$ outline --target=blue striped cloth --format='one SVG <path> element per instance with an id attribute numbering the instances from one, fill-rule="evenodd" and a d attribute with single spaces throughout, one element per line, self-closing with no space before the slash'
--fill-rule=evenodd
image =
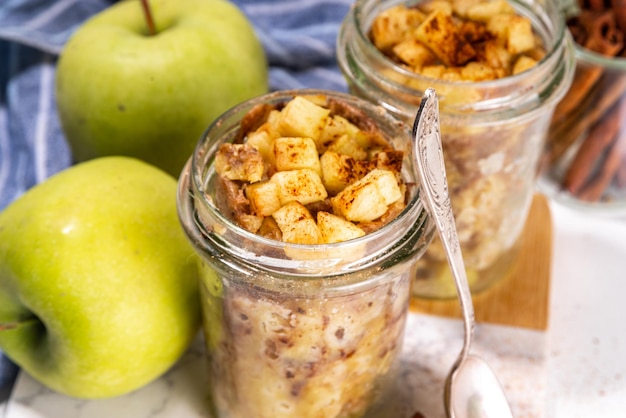
<path id="1" fill-rule="evenodd" d="M 0 8 L 0 211 L 29 188 L 72 164 L 71 153 L 65 141 L 56 112 L 53 90 L 56 58 L 70 35 L 87 18 L 110 5 L 114 0 L 1 0 Z M 270 65 L 270 85 L 272 90 L 308 87 L 345 91 L 346 84 L 335 64 L 335 42 L 340 23 L 352 4 L 352 0 L 233 0 L 250 19 L 265 49 Z M 0 353 L 0 403 L 6 399 L 18 369 Z"/>

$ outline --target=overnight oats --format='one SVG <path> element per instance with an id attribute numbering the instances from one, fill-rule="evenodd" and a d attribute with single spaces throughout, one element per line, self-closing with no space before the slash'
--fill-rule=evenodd
<path id="1" fill-rule="evenodd" d="M 179 179 L 179 215 L 188 235 L 202 259 L 204 331 L 209 366 L 211 411 L 215 418 L 358 418 L 385 402 L 396 377 L 410 295 L 411 283 L 417 261 L 433 238 L 433 226 L 419 198 L 417 171 L 412 161 L 410 129 L 382 109 L 350 95 L 312 90 L 277 92 L 251 100 L 231 109 L 210 126 Z"/>
<path id="2" fill-rule="evenodd" d="M 539 160 L 554 107 L 570 85 L 573 72 L 573 52 L 559 12 L 551 2 L 536 2 L 493 0 L 433 0 L 418 2 L 391 0 L 357 0 L 342 26 L 338 41 L 338 60 L 352 93 L 387 109 L 408 123 L 414 118 L 424 91 L 431 87 L 437 92 L 440 102 L 442 141 L 452 205 L 472 292 L 481 291 L 508 274 L 517 257 L 521 236 L 532 200 Z M 434 298 L 456 297 L 456 291 L 440 241 L 436 238 L 418 264 L 413 291 L 416 296 Z"/>

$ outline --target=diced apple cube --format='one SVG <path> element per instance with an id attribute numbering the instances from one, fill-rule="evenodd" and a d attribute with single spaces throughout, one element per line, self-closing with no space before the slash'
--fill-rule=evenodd
<path id="1" fill-rule="evenodd" d="M 435 11 L 440 11 L 448 15 L 452 15 L 453 9 L 452 3 L 448 0 L 431 0 L 420 5 L 420 9 L 427 13 Z"/>
<path id="2" fill-rule="evenodd" d="M 535 47 L 535 38 L 530 20 L 518 15 L 514 15 L 510 22 L 508 33 L 507 50 L 512 54 L 518 54 L 527 52 Z"/>
<path id="3" fill-rule="evenodd" d="M 408 8 L 404 5 L 397 5 L 381 12 L 378 18 L 374 20 L 371 31 L 373 41 L 376 47 L 384 51 L 388 49 L 397 42 L 401 41 L 406 34 L 418 26 L 425 18 L 425 14 L 416 8 Z"/>
<path id="4" fill-rule="evenodd" d="M 377 131 L 359 131 L 353 136 L 356 141 L 363 149 L 368 150 L 368 153 L 373 149 L 381 147 L 382 148 L 390 148 L 391 146 L 387 140 Z"/>
<path id="5" fill-rule="evenodd" d="M 261 216 L 269 216 L 281 207 L 281 202 L 279 197 L 278 186 L 276 183 L 269 181 L 259 182 L 250 185 L 245 188 L 245 192 L 246 196 L 250 202 L 251 208 L 254 213 Z"/>
<path id="6" fill-rule="evenodd" d="M 439 10 L 434 10 L 428 16 L 417 29 L 414 34 L 417 39 L 426 46 L 442 61 L 447 65 L 453 67 L 463 65 L 476 55 L 475 51 L 469 42 L 468 42 L 461 36 L 452 16 Z"/>
<path id="7" fill-rule="evenodd" d="M 460 68 L 458 67 L 455 67 L 451 68 L 447 68 L 442 75 L 442 80 L 449 81 L 462 81 L 463 79 L 461 75 Z"/>
<path id="8" fill-rule="evenodd" d="M 253 214 L 237 214 L 237 220 L 238 224 L 248 231 L 253 233 L 257 233 L 263 222 L 264 217 Z"/>
<path id="9" fill-rule="evenodd" d="M 322 173 L 322 181 L 327 190 L 330 195 L 335 195 L 341 191 L 350 184 L 361 178 L 367 173 L 369 163 L 358 161 L 349 156 L 331 151 L 326 151 L 320 158 Z"/>
<path id="10" fill-rule="evenodd" d="M 326 151 L 332 151 L 341 154 L 347 155 L 357 160 L 366 160 L 368 155 L 366 150 L 362 148 L 359 144 L 354 138 L 345 134 L 332 141 L 328 146 Z"/>
<path id="11" fill-rule="evenodd" d="M 223 177 L 229 180 L 233 180 L 253 182 L 262 181 L 266 168 L 263 157 L 257 148 L 247 144 L 232 144 L 228 143 L 220 146 L 219 152 L 216 154 L 215 163 L 216 171 Z"/>
<path id="12" fill-rule="evenodd" d="M 317 105 L 301 96 L 296 96 L 284 107 L 280 113 L 280 118 L 278 122 L 280 131 L 282 136 L 290 136 L 305 137 L 317 140 L 327 124 L 327 119 L 329 116 L 330 110 Z"/>
<path id="13" fill-rule="evenodd" d="M 499 44 L 497 39 L 489 39 L 484 44 L 482 53 L 483 57 L 482 61 L 489 66 L 495 69 L 504 69 L 508 70 L 510 68 L 513 57 L 503 45 Z"/>
<path id="14" fill-rule="evenodd" d="M 328 212 L 321 211 L 317 213 L 317 225 L 319 230 L 322 243 L 333 243 L 345 241 L 363 236 L 366 233 L 353 223 Z"/>
<path id="15" fill-rule="evenodd" d="M 273 144 L 274 140 L 268 131 L 264 130 L 259 130 L 251 132 L 247 135 L 246 140 L 246 144 L 255 147 L 260 153 L 267 163 L 271 165 L 271 166 L 275 166 L 275 160 L 273 150 Z"/>
<path id="16" fill-rule="evenodd" d="M 279 129 L 279 122 L 281 117 L 281 113 L 279 110 L 273 109 L 268 113 L 266 121 L 255 131 L 263 131 L 269 134 L 272 139 L 274 139 L 280 136 Z"/>
<path id="17" fill-rule="evenodd" d="M 537 64 L 537 61 L 534 59 L 523 55 L 518 58 L 513 66 L 512 73 L 513 74 L 517 74 L 527 70 L 533 67 Z"/>
<path id="18" fill-rule="evenodd" d="M 277 110 L 272 110 L 268 116 L 267 122 L 272 130 L 278 137 L 279 135 L 280 124 L 281 118 L 281 111 Z"/>
<path id="19" fill-rule="evenodd" d="M 452 8 L 454 13 L 464 18 L 468 18 L 467 13 L 470 8 L 477 4 L 482 3 L 483 0 L 451 0 Z"/>
<path id="20" fill-rule="evenodd" d="M 473 61 L 466 64 L 461 70 L 461 76 L 463 80 L 472 81 L 477 81 L 492 80 L 497 78 L 497 75 L 494 69 L 490 66 L 484 63 L 478 62 Z"/>
<path id="21" fill-rule="evenodd" d="M 298 202 L 294 201 L 283 206 L 272 215 L 282 234 L 282 240 L 285 242 L 300 244 L 316 244 L 320 243 L 320 232 L 314 219 L 306 207 Z"/>
<path id="22" fill-rule="evenodd" d="M 390 205 L 403 198 L 404 195 L 393 172 L 387 170 L 375 169 L 368 173 L 369 179 L 366 181 L 373 181 L 376 185 L 385 202 L 386 205 Z"/>
<path id="23" fill-rule="evenodd" d="M 342 126 L 346 134 L 347 134 L 351 136 L 356 136 L 361 130 L 355 125 L 347 119 L 345 117 L 338 115 L 334 115 L 333 118 L 338 124 Z"/>
<path id="24" fill-rule="evenodd" d="M 441 65 L 427 65 L 423 67 L 422 67 L 419 73 L 429 78 L 440 79 L 445 69 L 445 66 Z"/>
<path id="25" fill-rule="evenodd" d="M 341 137 L 345 135 L 355 140 L 361 148 L 367 149 L 371 142 L 369 137 L 369 133 L 362 131 L 354 124 L 345 118 L 339 115 L 334 115 L 328 119 L 328 122 L 321 135 L 316 142 L 319 154 L 323 154 L 332 143 Z"/>
<path id="26" fill-rule="evenodd" d="M 351 221 L 358 222 L 366 222 L 371 221 L 379 217 L 387 211 L 387 205 L 385 205 L 383 197 L 379 194 L 375 186 L 371 184 L 363 185 L 359 183 L 352 183 L 352 187 L 348 187 L 332 199 L 333 211 Z"/>
<path id="27" fill-rule="evenodd" d="M 536 45 L 531 23 L 528 19 L 518 15 L 508 14 L 499 14 L 491 18 L 487 23 L 488 30 L 496 35 L 499 42 L 506 47 L 508 52 L 515 55 L 532 49 Z"/>
<path id="28" fill-rule="evenodd" d="M 321 175 L 321 168 L 316 145 L 313 139 L 301 137 L 279 137 L 274 142 L 274 151 L 276 167 L 278 171 L 284 171 L 302 169 L 310 169 Z"/>
<path id="29" fill-rule="evenodd" d="M 328 97 L 324 94 L 309 94 L 305 95 L 302 95 L 301 97 L 319 106 L 324 108 L 328 107 Z"/>
<path id="30" fill-rule="evenodd" d="M 282 233 L 276 222 L 272 216 L 265 216 L 257 233 L 262 236 L 267 238 L 272 239 L 279 241 L 282 241 Z"/>
<path id="31" fill-rule="evenodd" d="M 492 1 L 482 1 L 468 7 L 465 13 L 470 20 L 486 22 L 490 20 L 494 16 L 500 14 L 514 14 L 515 10 L 508 2 L 507 0 L 494 0 Z"/>
<path id="32" fill-rule="evenodd" d="M 415 38 L 409 38 L 395 45 L 392 49 L 393 53 L 403 62 L 408 65 L 415 68 L 420 68 L 425 65 L 431 65 L 435 63 L 437 57 L 424 45 Z"/>
<path id="33" fill-rule="evenodd" d="M 387 170 L 392 172 L 397 175 L 398 179 L 401 172 L 403 163 L 404 153 L 398 150 L 385 150 L 377 153 L 372 157 L 372 163 L 374 163 L 375 168 Z"/>
<path id="34" fill-rule="evenodd" d="M 319 155 L 323 154 L 326 150 L 329 144 L 339 137 L 345 134 L 345 130 L 341 123 L 337 121 L 336 117 L 329 117 L 327 124 L 316 141 L 315 140 L 317 149 Z"/>
<path id="35" fill-rule="evenodd" d="M 374 169 L 361 179 L 347 187 L 331 200 L 335 213 L 342 216 L 349 221 L 360 222 L 367 222 L 378 218 L 384 214 L 388 209 L 389 205 L 402 198 L 402 193 L 395 176 L 394 173 L 386 170 Z"/>
<path id="36" fill-rule="evenodd" d="M 308 169 L 302 169 L 298 170 L 282 171 L 276 173 L 271 177 L 270 181 L 278 185 L 278 194 L 282 206 L 293 201 L 297 201 L 304 205 L 325 199 L 328 195 L 320 177 L 316 172 Z"/>

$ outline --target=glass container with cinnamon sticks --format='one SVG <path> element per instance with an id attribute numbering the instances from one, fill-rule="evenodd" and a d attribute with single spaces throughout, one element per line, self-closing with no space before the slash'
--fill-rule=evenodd
<path id="1" fill-rule="evenodd" d="M 338 37 L 337 59 L 352 93 L 382 107 L 405 122 L 412 123 L 425 90 L 430 87 L 437 91 L 440 106 L 442 142 L 452 206 L 472 292 L 479 293 L 510 274 L 519 254 L 521 236 L 535 191 L 538 166 L 554 108 L 568 90 L 573 77 L 575 64 L 573 48 L 560 8 L 553 1 L 514 0 L 357 0 L 342 24 Z M 456 291 L 440 241 L 436 238 L 421 259 L 415 272 L 413 295 L 418 298 L 444 299 L 456 297 Z"/>
<path id="2" fill-rule="evenodd" d="M 626 0 L 579 0 L 570 11 L 567 21 L 568 28 L 576 44 L 576 70 L 574 79 L 569 91 L 557 106 L 552 121 L 543 161 L 540 189 L 565 205 L 607 214 L 626 214 Z"/>

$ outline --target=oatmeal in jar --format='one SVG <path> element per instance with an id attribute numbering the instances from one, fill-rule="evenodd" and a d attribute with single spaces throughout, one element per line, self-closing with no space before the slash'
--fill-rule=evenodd
<path id="1" fill-rule="evenodd" d="M 338 60 L 351 92 L 383 107 L 410 124 L 415 117 L 424 90 L 434 88 L 440 99 L 442 142 L 452 204 L 472 291 L 479 292 L 507 275 L 516 258 L 521 234 L 533 195 L 538 162 L 553 109 L 570 84 L 573 72 L 571 46 L 566 36 L 558 10 L 551 4 L 530 6 L 518 1 L 494 0 L 431 0 L 420 2 L 358 0 L 342 26 L 339 37 Z M 414 294 L 420 297 L 443 298 L 457 295 L 439 239 L 435 240 L 420 262 L 415 275 Z"/>
<path id="2" fill-rule="evenodd" d="M 368 410 L 384 402 L 394 385 L 410 295 L 411 271 L 432 238 L 433 228 L 417 192 L 417 174 L 411 158 L 410 128 L 381 109 L 349 95 L 334 92 L 300 91 L 275 93 L 245 103 L 226 114 L 210 127 L 180 179 L 179 206 L 183 226 L 202 258 L 204 331 L 208 358 L 212 412 L 218 418 L 353 418 L 367 416 Z"/>

